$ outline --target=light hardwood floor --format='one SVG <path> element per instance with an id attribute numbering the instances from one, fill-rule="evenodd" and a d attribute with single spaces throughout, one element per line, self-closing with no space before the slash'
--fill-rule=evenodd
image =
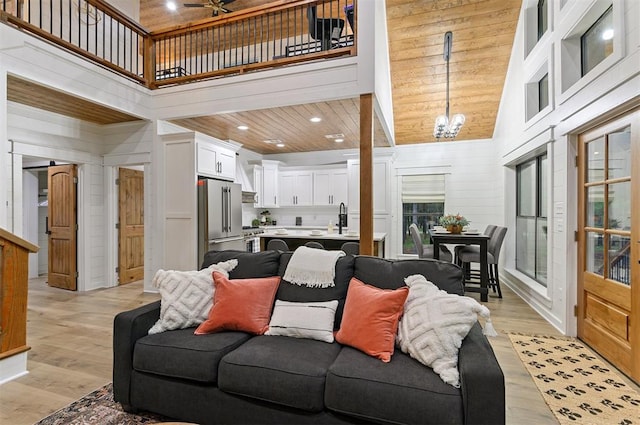
<path id="1" fill-rule="evenodd" d="M 29 374 L 0 386 L 0 423 L 4 425 L 31 424 L 112 380 L 112 326 L 114 314 L 157 300 L 159 295 L 142 293 L 142 281 L 119 287 L 83 293 L 72 292 L 48 287 L 43 279 L 33 279 L 29 284 L 28 317 L 28 343 L 32 348 L 28 355 L 28 366 Z M 503 299 L 491 297 L 486 305 L 491 309 L 494 326 L 500 335 L 490 340 L 506 377 L 507 424 L 558 424 L 546 405 L 513 349 L 505 332 L 509 331 L 553 335 L 561 334 L 545 321 L 510 290 L 505 287 Z"/>

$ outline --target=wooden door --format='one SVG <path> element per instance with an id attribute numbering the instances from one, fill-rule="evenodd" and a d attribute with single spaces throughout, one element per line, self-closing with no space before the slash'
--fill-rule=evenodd
<path id="1" fill-rule="evenodd" d="M 119 173 L 119 269 L 119 283 L 124 284 L 143 279 L 144 275 L 144 180 L 142 171 L 120 168 Z"/>
<path id="2" fill-rule="evenodd" d="M 640 113 L 636 112 L 579 136 L 579 219 L 578 336 L 636 382 L 640 382 L 640 267 L 639 263 L 640 239 L 640 130 L 638 124 Z"/>
<path id="3" fill-rule="evenodd" d="M 61 165 L 59 166 L 49 166 L 48 172 L 48 283 L 51 286 L 71 290 L 77 290 L 77 165 Z"/>

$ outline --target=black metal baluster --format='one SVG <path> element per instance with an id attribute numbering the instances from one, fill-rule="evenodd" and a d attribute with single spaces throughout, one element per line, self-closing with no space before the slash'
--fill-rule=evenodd
<path id="1" fill-rule="evenodd" d="M 59 35 L 60 39 L 63 39 L 63 12 L 62 14 L 63 7 L 62 2 L 61 2 L 58 9 L 59 11 Z"/>
<path id="2" fill-rule="evenodd" d="M 106 35 L 105 37 L 106 31 L 105 29 L 106 25 L 106 15 L 103 14 L 102 27 L 102 53 L 101 57 L 106 60 Z"/>
<path id="3" fill-rule="evenodd" d="M 89 51 L 89 27 L 90 29 L 89 20 L 89 9 L 90 5 L 86 2 L 85 1 L 85 6 L 86 34 L 86 51 Z"/>

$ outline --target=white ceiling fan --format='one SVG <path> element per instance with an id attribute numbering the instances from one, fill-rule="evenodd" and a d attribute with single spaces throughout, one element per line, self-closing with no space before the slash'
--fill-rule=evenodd
<path id="1" fill-rule="evenodd" d="M 231 10 L 226 8 L 225 5 L 233 2 L 235 0 L 207 0 L 207 3 L 184 3 L 184 7 L 201 8 L 212 8 L 212 16 L 218 16 L 219 12 L 226 13 L 231 12 Z"/>

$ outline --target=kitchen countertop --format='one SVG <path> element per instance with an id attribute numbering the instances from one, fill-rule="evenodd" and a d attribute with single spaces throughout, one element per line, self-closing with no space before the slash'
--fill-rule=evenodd
<path id="1" fill-rule="evenodd" d="M 359 233 L 353 236 L 347 235 L 343 229 L 343 234 L 338 233 L 337 229 L 332 233 L 328 233 L 325 226 L 319 235 L 312 235 L 310 230 L 319 230 L 319 228 L 310 227 L 305 229 L 303 226 L 296 226 L 295 229 L 283 226 L 269 227 L 264 227 L 265 232 L 257 236 L 264 238 L 266 237 L 271 238 L 294 239 L 305 239 L 312 240 L 316 239 L 321 240 L 342 240 L 340 239 L 356 241 L 360 239 Z M 380 232 L 374 232 L 373 237 L 373 241 L 384 241 L 386 237 L 386 233 Z M 283 234 L 277 233 L 275 229 L 283 229 L 287 229 L 287 233 Z"/>
<path id="2" fill-rule="evenodd" d="M 280 229 L 286 229 L 290 231 L 293 230 L 322 230 L 326 232 L 328 227 L 327 225 L 303 225 L 299 226 L 293 225 L 269 225 L 267 226 L 260 226 L 260 228 L 266 231 Z M 337 233 L 338 229 L 338 226 L 334 224 L 334 233 Z M 349 227 L 344 227 L 343 230 L 344 232 Z"/>

